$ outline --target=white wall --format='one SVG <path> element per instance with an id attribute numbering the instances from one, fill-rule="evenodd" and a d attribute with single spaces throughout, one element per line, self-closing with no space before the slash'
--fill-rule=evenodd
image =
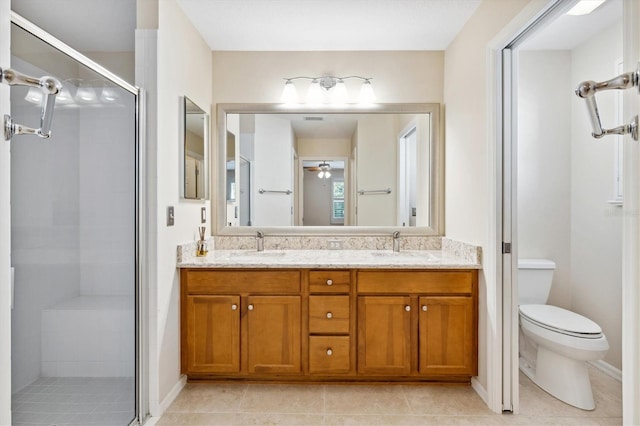
<path id="1" fill-rule="evenodd" d="M 150 410 L 153 415 L 161 414 L 163 401 L 180 381 L 179 289 L 178 272 L 176 268 L 176 248 L 179 243 L 197 239 L 197 228 L 200 224 L 200 208 L 209 204 L 203 201 L 184 200 L 180 198 L 179 157 L 181 138 L 179 128 L 180 97 L 187 96 L 206 112 L 211 113 L 211 52 L 174 0 L 158 1 L 157 66 L 150 60 L 142 63 L 156 70 L 157 86 L 146 86 L 152 99 L 157 99 L 157 109 L 148 111 L 152 121 L 156 123 L 157 139 L 149 142 L 149 156 L 148 185 L 151 203 L 148 211 L 156 218 L 149 222 L 157 225 L 149 230 L 149 240 L 157 254 L 149 259 L 150 294 L 149 309 L 152 316 L 150 334 Z M 166 227 L 166 206 L 175 206 L 175 227 Z M 207 227 L 210 228 L 209 209 L 207 208 Z M 136 71 L 143 73 L 144 69 Z M 215 123 L 215 117 L 210 122 Z"/>
<path id="2" fill-rule="evenodd" d="M 572 205 L 571 252 L 571 309 L 590 318 L 601 326 L 610 344 L 610 350 L 604 360 L 617 368 L 622 368 L 622 208 L 612 206 L 606 202 L 612 199 L 614 187 L 615 138 L 610 136 L 598 141 L 590 137 L 591 127 L 583 100 L 573 96 L 571 105 L 572 155 L 571 201 Z M 622 24 L 620 23 L 600 33 L 573 50 L 571 79 L 574 86 L 585 80 L 605 81 L 617 74 L 615 64 L 622 56 Z M 623 123 L 617 123 L 614 114 L 616 103 L 616 92 L 597 94 L 598 106 L 604 128 L 614 127 Z M 629 117 L 623 117 L 624 123 L 628 122 Z"/>
<path id="3" fill-rule="evenodd" d="M 571 305 L 571 166 L 571 106 L 573 97 L 571 73 L 571 51 L 521 51 L 519 55 L 518 95 L 517 188 L 518 210 L 518 257 L 523 258 L 540 258 L 553 260 L 556 264 L 552 289 L 548 303 L 569 309 Z M 584 104 L 579 112 L 586 114 Z"/>
<path id="4" fill-rule="evenodd" d="M 584 101 L 572 93 L 578 83 L 585 80 L 604 81 L 616 74 L 615 64 L 622 56 L 622 26 L 619 22 L 571 51 L 536 51 L 520 52 L 518 98 L 519 129 L 518 136 L 518 257 L 538 257 L 555 260 L 556 268 L 549 303 L 570 309 L 596 321 L 603 329 L 611 347 L 604 361 L 621 369 L 621 342 L 622 279 L 621 275 L 622 221 L 621 209 L 606 202 L 614 198 L 615 138 L 596 140 L 591 137 L 591 129 Z M 615 127 L 616 93 L 598 93 L 599 112 L 605 127 Z"/>
<path id="5" fill-rule="evenodd" d="M 496 316 L 496 282 L 495 269 L 488 263 L 493 255 L 491 241 L 496 238 L 488 232 L 490 228 L 489 218 L 495 207 L 489 195 L 496 191 L 490 186 L 495 172 L 490 166 L 492 162 L 488 155 L 496 141 L 487 137 L 491 124 L 487 121 L 489 100 L 491 93 L 487 93 L 489 63 L 487 59 L 487 47 L 497 34 L 528 4 L 528 0 L 484 0 L 445 52 L 445 71 L 444 88 L 446 145 L 445 176 L 445 219 L 446 235 L 451 238 L 482 246 L 485 262 L 479 278 L 479 366 L 478 383 L 491 394 L 496 395 L 496 389 L 487 389 L 489 362 L 495 367 L 497 357 L 487 345 L 488 333 L 495 333 L 499 320 Z"/>

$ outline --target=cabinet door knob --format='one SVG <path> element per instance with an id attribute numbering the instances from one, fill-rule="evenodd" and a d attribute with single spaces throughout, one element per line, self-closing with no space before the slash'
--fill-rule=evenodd
<path id="1" fill-rule="evenodd" d="M 405 306 L 405 311 L 409 312 L 410 310 L 411 312 L 411 307 L 408 305 Z"/>
<path id="2" fill-rule="evenodd" d="M 331 319 L 333 315 L 332 314 L 331 312 L 327 312 L 326 315 L 326 317 L 327 319 Z"/>
<path id="3" fill-rule="evenodd" d="M 329 286 L 333 285 L 333 281 L 330 279 L 329 278 L 326 282 L 327 285 Z"/>
<path id="4" fill-rule="evenodd" d="M 326 350 L 326 354 L 329 356 L 332 356 L 333 352 L 331 348 L 329 348 Z"/>
<path id="5" fill-rule="evenodd" d="M 250 304 L 248 306 L 248 310 L 251 311 L 254 309 L 254 305 Z"/>
<path id="6" fill-rule="evenodd" d="M 422 311 L 426 312 L 428 309 L 427 305 L 423 305 L 422 307 Z"/>
<path id="7" fill-rule="evenodd" d="M 236 309 L 237 311 L 237 304 L 232 304 L 231 309 L 235 311 Z"/>

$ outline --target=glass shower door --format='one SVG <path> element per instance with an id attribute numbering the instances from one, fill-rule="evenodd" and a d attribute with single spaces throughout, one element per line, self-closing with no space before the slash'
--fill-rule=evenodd
<path id="1" fill-rule="evenodd" d="M 60 80 L 64 86 L 55 104 L 51 137 L 17 136 L 11 141 L 11 200 L 12 264 L 15 276 L 12 318 L 12 416 L 14 425 L 90 424 L 127 425 L 136 420 L 137 370 L 136 351 L 137 321 L 136 297 L 137 291 L 137 90 L 131 86 L 124 86 L 107 74 L 95 72 L 96 67 L 82 56 L 66 54 L 14 23 L 12 27 L 11 68 L 29 75 L 50 75 Z M 14 86 L 11 90 L 11 107 L 13 119 L 21 124 L 37 127 L 42 99 L 42 91 Z"/>

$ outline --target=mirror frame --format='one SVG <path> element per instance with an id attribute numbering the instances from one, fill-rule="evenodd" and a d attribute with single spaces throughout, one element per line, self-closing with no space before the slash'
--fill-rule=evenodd
<path id="1" fill-rule="evenodd" d="M 254 236 L 258 230 L 270 235 L 295 236 L 313 235 L 318 236 L 366 236 L 387 235 L 399 230 L 403 235 L 436 236 L 444 236 L 444 147 L 442 133 L 444 127 L 442 122 L 441 105 L 436 103 L 377 104 L 365 107 L 353 105 L 338 108 L 329 106 L 316 106 L 308 107 L 303 105 L 265 104 L 224 103 L 217 105 L 217 124 L 215 158 L 215 174 L 217 181 L 212 199 L 212 212 L 215 212 L 216 235 L 227 236 Z M 430 114 L 431 130 L 431 145 L 429 150 L 432 163 L 430 174 L 431 185 L 430 190 L 430 214 L 432 226 L 427 227 L 367 226 L 275 226 L 271 227 L 245 226 L 230 227 L 226 225 L 226 203 L 220 200 L 226 200 L 226 114 L 282 114 L 284 113 L 353 114 Z"/>
<path id="2" fill-rule="evenodd" d="M 180 138 L 181 138 L 179 159 L 180 163 L 180 197 L 182 200 L 201 201 L 210 199 L 210 190 L 211 186 L 210 181 L 211 174 L 210 143 L 210 124 L 209 113 L 192 100 L 186 96 L 182 96 L 180 104 Z M 204 145 L 204 157 L 203 161 L 204 169 L 204 175 L 203 179 L 204 185 L 204 192 L 202 197 L 186 197 L 186 149 L 187 113 L 187 101 L 201 110 L 204 117 L 203 123 Z"/>

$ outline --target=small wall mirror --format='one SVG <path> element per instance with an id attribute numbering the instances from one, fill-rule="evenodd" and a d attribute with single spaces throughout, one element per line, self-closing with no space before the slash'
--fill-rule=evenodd
<path id="1" fill-rule="evenodd" d="M 209 198 L 208 167 L 208 155 L 209 137 L 208 133 L 209 123 L 209 118 L 206 112 L 185 96 L 183 99 L 181 117 L 183 125 L 182 162 L 182 174 L 183 185 L 181 185 L 183 198 L 188 199 L 204 200 Z"/>

